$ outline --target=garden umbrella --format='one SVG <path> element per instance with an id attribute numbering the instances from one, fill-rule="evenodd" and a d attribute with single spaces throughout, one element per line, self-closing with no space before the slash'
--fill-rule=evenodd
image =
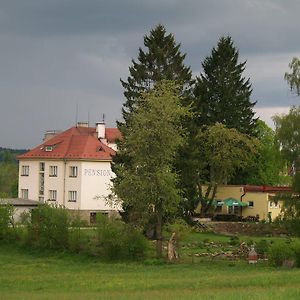
<path id="1" fill-rule="evenodd" d="M 231 198 L 227 198 L 223 200 L 223 201 L 225 205 L 230 207 L 231 206 L 248 206 L 248 203 L 240 201 L 240 200 L 233 198 L 229 197 Z"/>

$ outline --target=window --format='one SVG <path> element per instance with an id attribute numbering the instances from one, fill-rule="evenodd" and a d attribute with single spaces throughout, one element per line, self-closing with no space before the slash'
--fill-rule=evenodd
<path id="1" fill-rule="evenodd" d="M 48 201 L 56 201 L 57 199 L 57 190 L 49 190 L 49 197 Z"/>
<path id="2" fill-rule="evenodd" d="M 50 166 L 49 172 L 49 176 L 52 177 L 57 177 L 57 173 L 58 167 L 56 166 Z"/>
<path id="3" fill-rule="evenodd" d="M 215 210 L 216 213 L 221 213 L 222 212 L 222 208 L 223 202 L 219 200 L 217 200 L 217 204 Z"/>
<path id="4" fill-rule="evenodd" d="M 39 195 L 44 195 L 44 175 L 46 174 L 42 173 L 39 173 Z"/>
<path id="5" fill-rule="evenodd" d="M 24 199 L 28 199 L 28 189 L 21 189 L 21 198 Z"/>
<path id="6" fill-rule="evenodd" d="M 45 170 L 45 163 L 44 162 L 40 162 L 39 165 L 39 170 L 40 172 L 44 172 Z"/>
<path id="7" fill-rule="evenodd" d="M 69 173 L 69 177 L 77 177 L 78 171 L 78 170 L 77 166 L 70 166 Z"/>
<path id="8" fill-rule="evenodd" d="M 67 201 L 72 202 L 76 202 L 77 200 L 77 191 L 69 191 L 68 196 L 69 196 L 69 200 Z"/>
<path id="9" fill-rule="evenodd" d="M 254 202 L 253 201 L 249 201 L 248 203 L 248 207 L 251 208 L 255 207 L 254 206 Z"/>
<path id="10" fill-rule="evenodd" d="M 280 208 L 280 206 L 278 202 L 276 202 L 270 201 L 269 203 L 269 207 L 272 208 Z"/>
<path id="11" fill-rule="evenodd" d="M 23 165 L 21 168 L 21 176 L 29 176 L 29 166 L 27 165 Z"/>
<path id="12" fill-rule="evenodd" d="M 45 150 L 46 152 L 50 152 L 53 151 L 53 146 L 45 146 Z"/>
<path id="13" fill-rule="evenodd" d="M 39 198 L 39 202 L 45 203 L 44 202 L 44 197 L 40 196 Z"/>

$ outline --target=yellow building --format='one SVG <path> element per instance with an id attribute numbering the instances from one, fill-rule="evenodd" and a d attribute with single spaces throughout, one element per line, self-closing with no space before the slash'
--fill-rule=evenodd
<path id="1" fill-rule="evenodd" d="M 215 199 L 217 204 L 215 214 L 222 214 L 220 215 L 233 214 L 239 216 L 244 219 L 245 218 L 263 220 L 269 220 L 269 215 L 273 220 L 281 213 L 282 201 L 275 202 L 274 197 L 277 193 L 281 193 L 291 191 L 289 187 L 258 186 L 244 185 L 219 185 L 214 199 Z M 231 198 L 238 200 L 237 201 L 236 205 L 231 206 L 227 206 L 224 200 Z M 204 187 L 204 192 L 206 191 L 207 187 L 208 186 Z M 237 205 L 238 204 L 242 204 L 246 206 Z"/>

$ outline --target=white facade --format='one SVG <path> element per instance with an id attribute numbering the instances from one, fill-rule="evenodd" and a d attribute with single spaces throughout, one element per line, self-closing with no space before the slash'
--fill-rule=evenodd
<path id="1" fill-rule="evenodd" d="M 63 205 L 67 208 L 71 209 L 103 211 L 108 211 L 114 209 L 106 204 L 106 198 L 110 193 L 111 179 L 114 175 L 111 170 L 110 161 L 72 161 L 50 160 L 21 160 L 19 164 L 19 198 L 23 198 L 24 190 L 28 190 L 28 199 L 33 200 L 51 203 L 56 203 L 59 205 Z M 22 175 L 22 166 L 30 167 L 27 175 Z M 53 169 L 57 170 L 56 174 L 50 174 Z"/>

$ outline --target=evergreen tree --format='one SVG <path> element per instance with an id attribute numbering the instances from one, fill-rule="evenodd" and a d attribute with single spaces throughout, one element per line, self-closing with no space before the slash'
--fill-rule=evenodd
<path id="1" fill-rule="evenodd" d="M 122 109 L 123 121 L 118 123 L 118 127 L 121 132 L 123 137 L 127 136 L 130 123 L 135 111 L 139 108 L 145 99 L 142 95 L 144 92 L 148 92 L 153 89 L 156 84 L 164 80 L 169 80 L 174 82 L 179 88 L 179 92 L 183 104 L 190 104 L 190 88 L 192 81 L 192 74 L 190 68 L 184 65 L 185 54 L 180 52 L 180 44 L 176 43 L 173 33 L 167 34 L 165 27 L 160 24 L 150 31 L 150 34 L 144 37 L 144 49 L 140 48 L 137 60 L 132 60 L 132 64 L 129 68 L 129 77 L 125 80 L 120 80 L 124 89 L 124 95 L 126 99 Z M 132 163 L 132 158 L 127 152 L 122 139 L 118 144 L 119 150 L 113 159 L 112 168 L 113 172 L 122 180 L 122 173 L 118 172 L 118 166 L 123 165 L 129 168 Z M 130 212 L 130 208 L 124 202 L 123 208 L 126 213 Z M 176 170 L 180 164 L 177 164 Z M 178 158 L 181 159 L 180 154 Z M 182 175 L 184 172 L 180 172 Z"/>
<path id="2" fill-rule="evenodd" d="M 126 81 L 121 80 L 122 85 L 124 88 L 124 94 L 126 101 L 123 106 L 122 111 L 124 122 L 118 124 L 119 128 L 122 132 L 124 125 L 126 127 L 132 113 L 139 105 L 141 92 L 148 91 L 158 82 L 162 80 L 174 80 L 176 84 L 181 84 L 183 93 L 189 89 L 192 74 L 190 68 L 184 65 L 185 54 L 180 53 L 180 44 L 177 44 L 173 35 L 174 34 L 167 34 L 164 26 L 160 24 L 151 30 L 149 35 L 144 37 L 144 44 L 146 51 L 139 47 L 138 61 L 132 60 L 132 64 L 129 68 L 130 75 Z"/>
<path id="3" fill-rule="evenodd" d="M 252 102 L 250 98 L 252 92 L 250 80 L 243 77 L 242 74 L 245 69 L 246 62 L 238 63 L 239 54 L 238 51 L 234 46 L 231 37 L 226 37 L 221 37 L 216 48 L 213 48 L 210 56 L 206 57 L 202 64 L 203 68 L 203 72 L 197 79 L 194 90 L 195 102 L 194 110 L 197 116 L 195 120 L 197 126 L 206 125 L 213 125 L 218 122 L 223 124 L 230 128 L 234 128 L 243 133 L 252 135 L 256 135 L 256 120 L 254 116 L 253 108 L 256 102 Z"/>

